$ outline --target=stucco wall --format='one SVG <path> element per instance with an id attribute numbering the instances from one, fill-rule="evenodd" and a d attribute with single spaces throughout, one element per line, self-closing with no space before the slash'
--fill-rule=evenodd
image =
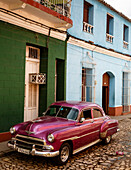
<path id="1" fill-rule="evenodd" d="M 23 121 L 24 113 L 24 98 L 25 76 L 25 63 L 26 45 L 27 43 L 38 46 L 45 49 L 47 41 L 47 36 L 30 31 L 13 25 L 0 21 L 0 132 L 8 131 L 11 126 L 15 124 Z M 48 105 L 54 102 L 55 80 L 55 60 L 56 58 L 65 60 L 65 53 L 66 46 L 66 42 L 55 39 L 50 37 L 48 40 L 48 52 L 45 53 L 47 54 L 42 56 L 48 59 L 46 71 L 47 69 L 47 84 L 45 85 L 46 89 L 40 88 L 41 89 L 40 93 L 45 92 L 46 98 L 41 96 L 40 100 L 41 106 L 43 101 L 44 107 L 41 107 L 41 112 L 45 110 Z M 44 66 L 44 63 L 41 64 Z"/>
<path id="2" fill-rule="evenodd" d="M 70 33 L 70 34 L 78 38 L 88 41 L 92 41 L 96 44 L 109 48 L 113 49 L 122 53 L 130 54 L 131 48 L 131 46 L 130 44 L 128 49 L 128 50 L 123 48 L 123 26 L 124 24 L 128 26 L 129 28 L 129 45 L 130 43 L 131 44 L 131 31 L 130 26 L 131 28 L 131 23 L 126 20 L 116 13 L 102 4 L 96 0 L 87 0 L 87 2 L 88 2 L 94 6 L 94 12 L 93 23 L 94 29 L 93 34 L 88 33 L 83 31 L 83 8 L 84 0 L 72 0 L 71 13 L 71 18 L 73 21 L 73 27 L 67 31 Z M 107 13 L 109 13 L 114 16 L 114 32 L 113 36 L 114 36 L 113 44 L 106 42 L 106 25 L 107 19 L 106 21 Z"/>
<path id="3" fill-rule="evenodd" d="M 130 67 L 130 62 L 129 62 L 125 60 L 106 55 L 99 53 L 93 52 L 85 49 L 68 43 L 67 48 L 67 90 L 66 88 L 67 93 L 66 98 L 67 96 L 67 100 L 81 100 L 81 93 L 82 73 L 82 64 L 81 62 L 84 58 L 84 60 L 89 62 L 89 59 L 87 55 L 87 52 L 89 52 L 90 56 L 93 57 L 95 64 L 96 62 L 95 69 L 95 78 L 96 82 L 95 89 L 95 102 L 102 106 L 102 82 L 103 74 L 107 72 L 110 76 L 110 92 L 109 97 L 110 95 L 109 107 L 114 107 L 121 106 L 122 104 L 122 72 L 126 69 L 128 70 Z M 125 66 L 126 63 L 128 67 Z"/>
<path id="4" fill-rule="evenodd" d="M 131 23 L 124 18 L 119 15 L 96 0 L 86 0 L 91 4 L 92 4 L 94 8 L 93 19 L 93 34 L 88 33 L 83 31 L 83 16 L 84 0 L 72 0 L 71 13 L 71 18 L 73 21 L 73 27 L 68 30 L 69 34 L 77 38 L 73 41 L 72 39 L 68 41 L 67 50 L 67 92 L 66 94 L 67 100 L 81 100 L 81 96 L 82 90 L 81 91 L 82 81 L 82 60 L 89 62 L 88 51 L 91 58 L 92 56 L 95 63 L 96 63 L 95 68 L 95 87 L 94 98 L 92 101 L 97 103 L 102 106 L 102 90 L 103 74 L 107 72 L 110 77 L 109 94 L 109 108 L 116 108 L 120 106 L 121 112 L 117 111 L 116 115 L 122 114 L 122 75 L 124 70 L 130 71 L 131 67 L 131 64 L 129 60 L 131 56 L 125 56 L 121 54 L 131 54 L 131 27 Z M 106 41 L 106 31 L 107 17 L 107 13 L 111 14 L 114 18 L 113 33 L 114 38 L 112 43 Z M 124 24 L 129 27 L 128 38 L 128 42 L 129 44 L 128 49 L 123 48 L 123 28 Z M 84 40 L 88 42 L 91 41 L 97 46 L 87 44 L 83 41 L 79 40 Z M 109 51 L 103 52 L 106 49 L 110 49 L 115 52 Z M 96 50 L 97 47 L 101 50 Z M 84 67 L 88 67 L 88 65 Z"/>

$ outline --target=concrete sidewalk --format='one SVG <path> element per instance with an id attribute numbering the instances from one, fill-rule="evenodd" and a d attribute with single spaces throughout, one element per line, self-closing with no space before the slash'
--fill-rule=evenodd
<path id="1" fill-rule="evenodd" d="M 11 151 L 11 149 L 7 147 L 7 142 L 9 141 L 4 141 L 6 142 L 0 142 L 0 156 L 2 153 L 6 153 L 10 151 Z"/>
<path id="2" fill-rule="evenodd" d="M 0 142 L 0 153 L 5 153 L 10 151 L 12 150 L 7 147 L 7 142 L 9 141 L 4 141 L 6 142 Z M 131 118 L 131 114 L 128 114 L 128 115 L 114 116 L 109 116 L 113 119 L 115 119 L 119 121 L 129 118 Z"/>

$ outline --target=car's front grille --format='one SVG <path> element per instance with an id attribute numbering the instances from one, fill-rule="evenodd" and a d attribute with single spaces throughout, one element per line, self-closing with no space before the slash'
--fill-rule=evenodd
<path id="1" fill-rule="evenodd" d="M 16 146 L 23 148 L 30 149 L 31 150 L 33 145 L 35 145 L 35 148 L 38 150 L 42 150 L 44 145 L 45 145 L 45 141 L 41 139 L 36 138 L 28 136 L 20 135 L 16 135 L 15 139 L 16 141 Z"/>

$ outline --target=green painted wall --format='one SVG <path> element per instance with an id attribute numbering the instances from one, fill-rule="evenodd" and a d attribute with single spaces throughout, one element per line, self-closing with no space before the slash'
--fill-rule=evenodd
<path id="1" fill-rule="evenodd" d="M 41 116 L 43 112 L 43 110 L 44 112 L 47 106 L 47 85 L 39 85 L 39 116 Z M 48 74 L 48 72 L 47 74 L 48 66 L 48 49 L 46 48 L 41 48 L 40 59 L 40 73 L 46 73 L 46 78 Z M 47 81 L 46 82 L 47 84 Z"/>
<path id="2" fill-rule="evenodd" d="M 55 86 L 54 87 L 55 81 L 55 76 L 54 78 L 55 74 L 54 75 L 55 71 L 55 60 L 58 59 L 63 59 L 63 60 L 65 59 L 66 49 L 66 42 L 61 42 L 63 41 L 53 39 L 52 41 L 48 40 L 50 41 L 49 46 L 48 57 L 49 55 L 48 62 L 49 65 L 48 70 L 48 86 L 50 90 L 47 90 L 47 105 L 51 104 L 54 100 Z M 64 92 L 64 100 L 66 95 Z"/>
<path id="3" fill-rule="evenodd" d="M 55 82 L 55 62 L 56 58 L 65 60 L 66 50 L 66 42 L 61 41 L 50 37 L 48 43 L 48 49 L 46 48 L 47 42 L 47 36 L 30 31 L 4 22 L 0 21 L 0 132 L 4 132 L 8 131 L 11 126 L 15 124 L 23 121 L 24 115 L 24 95 L 25 73 L 25 60 L 26 44 L 31 44 L 35 46 L 40 46 L 42 53 L 41 57 L 41 62 L 40 71 L 47 72 L 47 85 L 40 85 L 40 109 L 39 107 L 40 114 L 45 110 L 48 105 L 54 102 Z M 64 100 L 65 98 L 65 86 L 64 88 Z"/>

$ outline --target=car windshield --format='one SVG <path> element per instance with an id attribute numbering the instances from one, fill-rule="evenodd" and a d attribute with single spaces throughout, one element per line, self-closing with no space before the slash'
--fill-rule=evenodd
<path id="1" fill-rule="evenodd" d="M 65 107 L 59 106 L 50 106 L 46 112 L 46 114 L 44 115 L 59 117 L 65 118 L 73 120 L 76 120 L 79 112 L 78 109 L 74 108 Z"/>

